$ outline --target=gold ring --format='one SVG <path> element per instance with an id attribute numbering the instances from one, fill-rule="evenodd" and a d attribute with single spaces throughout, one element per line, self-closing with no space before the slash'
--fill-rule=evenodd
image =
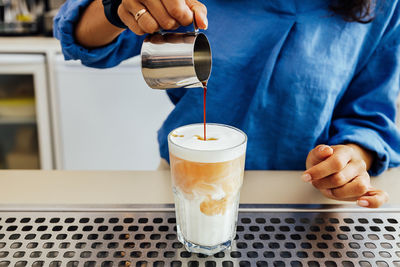
<path id="1" fill-rule="evenodd" d="M 136 21 L 138 21 L 141 17 L 143 15 L 148 11 L 146 9 L 142 9 L 138 11 L 134 16 Z"/>

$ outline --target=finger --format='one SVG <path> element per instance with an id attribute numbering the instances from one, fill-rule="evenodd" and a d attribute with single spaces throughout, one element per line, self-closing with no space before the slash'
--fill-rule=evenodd
<path id="1" fill-rule="evenodd" d="M 327 158 L 333 154 L 333 149 L 329 146 L 325 145 L 321 144 L 323 145 L 319 145 L 309 152 L 306 162 L 307 168 L 307 169 L 319 163 Z"/>
<path id="2" fill-rule="evenodd" d="M 325 197 L 333 199 L 337 199 L 333 196 L 331 189 L 321 189 L 320 191 Z"/>
<path id="3" fill-rule="evenodd" d="M 131 13 L 128 12 L 125 8 L 120 5 L 120 6 L 118 9 L 118 15 L 123 23 L 133 32 L 138 35 L 142 35 L 146 33 L 141 29 Z"/>
<path id="4" fill-rule="evenodd" d="M 194 0 L 186 0 L 186 2 L 189 7 L 193 12 L 195 15 L 195 20 L 198 27 L 202 29 L 207 29 L 208 27 L 207 13 L 207 9 L 206 6 L 198 1 Z"/>
<path id="5" fill-rule="evenodd" d="M 140 28 L 146 33 L 153 33 L 159 30 L 159 26 L 156 20 L 154 19 L 149 11 L 146 11 L 137 21 L 137 22 Z M 128 12 L 132 14 L 134 16 L 139 11 L 143 9 L 148 9 L 140 3 L 136 1 L 123 1 L 122 3 Z"/>
<path id="6" fill-rule="evenodd" d="M 358 176 L 348 183 L 342 186 L 343 187 L 336 188 L 331 190 L 333 196 L 338 199 L 348 199 L 350 198 L 359 197 L 367 193 L 370 186 L 370 180 L 369 176 L 367 172 L 365 172 L 365 173 L 359 176 Z"/>
<path id="7" fill-rule="evenodd" d="M 332 189 L 337 188 L 343 186 L 353 179 L 354 178 L 360 175 L 364 172 L 365 172 L 365 162 L 361 160 L 360 161 L 356 160 L 354 161 L 350 161 L 343 170 L 340 171 L 334 174 L 328 176 L 324 178 L 318 180 L 312 181 L 313 186 L 314 186 L 319 189 Z"/>
<path id="8" fill-rule="evenodd" d="M 306 162 L 306 168 L 308 169 L 324 160 L 333 154 L 333 150 L 330 146 L 324 145 L 319 145 L 310 151 L 307 157 Z M 310 182 L 312 178 L 311 179 L 311 175 L 307 173 L 303 173 L 301 177 L 304 182 Z"/>
<path id="9" fill-rule="evenodd" d="M 172 17 L 179 22 L 178 23 L 185 26 L 191 24 L 193 20 L 193 12 L 185 2 L 184 0 L 162 0 L 162 2 L 167 11 L 171 17 Z"/>
<path id="10" fill-rule="evenodd" d="M 389 197 L 387 193 L 387 192 L 373 188 L 372 190 L 368 191 L 365 195 L 361 197 L 357 200 L 357 204 L 362 207 L 374 208 L 378 208 L 379 207 L 388 201 Z"/>
<path id="11" fill-rule="evenodd" d="M 178 22 L 173 18 L 169 15 L 163 4 L 159 1 L 149 0 L 141 0 L 141 3 L 144 4 L 153 17 L 161 27 L 161 28 L 170 30 L 178 26 Z"/>
<path id="12" fill-rule="evenodd" d="M 313 180 L 318 180 L 340 171 L 348 164 L 352 157 L 352 149 L 348 147 L 342 148 L 334 151 L 332 155 L 323 161 L 316 165 L 305 171 L 305 173 L 310 175 Z"/>

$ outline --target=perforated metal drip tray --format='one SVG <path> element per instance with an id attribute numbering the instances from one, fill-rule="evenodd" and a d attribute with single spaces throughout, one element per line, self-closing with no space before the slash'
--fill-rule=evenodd
<path id="1" fill-rule="evenodd" d="M 206 266 L 379 266 L 400 266 L 400 210 L 393 208 L 386 210 L 346 209 L 323 206 L 242 206 L 239 215 L 236 238 L 232 249 L 212 256 L 188 253 L 177 240 L 174 213 L 172 206 L 120 207 L 82 207 L 32 208 L 0 206 L 0 267 L 9 266 L 131 266 Z"/>

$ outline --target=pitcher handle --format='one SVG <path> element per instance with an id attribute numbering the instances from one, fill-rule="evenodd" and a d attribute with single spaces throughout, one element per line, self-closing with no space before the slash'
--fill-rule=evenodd
<path id="1" fill-rule="evenodd" d="M 199 29 L 196 22 L 195 15 L 195 13 L 192 9 L 193 13 L 193 23 L 194 33 L 198 33 L 199 31 Z"/>

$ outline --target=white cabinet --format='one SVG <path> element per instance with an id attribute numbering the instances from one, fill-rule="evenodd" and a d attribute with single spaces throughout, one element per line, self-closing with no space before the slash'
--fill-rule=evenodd
<path id="1" fill-rule="evenodd" d="M 0 167 L 4 168 L 19 169 L 24 168 L 35 169 L 39 168 L 44 169 L 53 169 L 52 141 L 50 127 L 50 118 L 47 81 L 46 59 L 43 54 L 23 54 L 9 53 L 7 54 L 0 54 Z"/>
<path id="2" fill-rule="evenodd" d="M 56 57 L 54 95 L 56 102 L 54 113 L 59 128 L 56 132 L 60 135 L 56 139 L 60 142 L 57 154 L 60 164 L 57 168 L 66 169 L 135 170 L 152 170 L 157 168 L 160 159 L 158 150 L 157 131 L 173 107 L 167 96 L 165 91 L 149 89 L 142 78 L 139 57 L 133 58 L 114 68 L 102 70 L 84 67 L 78 62 L 66 61 L 60 56 Z"/>

